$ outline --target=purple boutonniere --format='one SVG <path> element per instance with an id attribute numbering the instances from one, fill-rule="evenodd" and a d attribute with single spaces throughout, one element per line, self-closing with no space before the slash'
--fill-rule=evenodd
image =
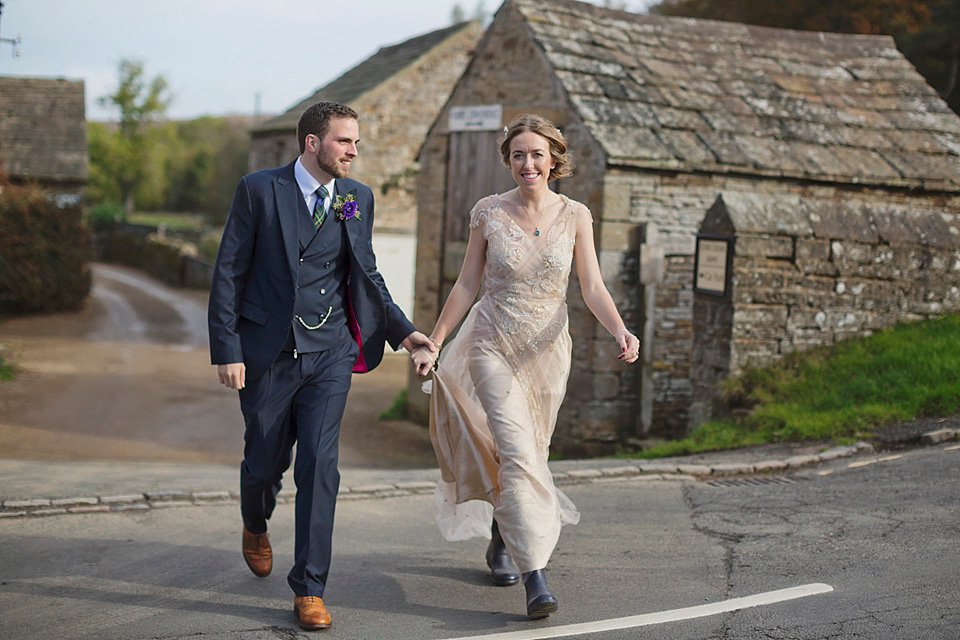
<path id="1" fill-rule="evenodd" d="M 339 219 L 343 221 L 354 218 L 361 220 L 361 213 L 358 209 L 355 194 L 351 193 L 346 196 L 337 195 L 331 207 Z"/>

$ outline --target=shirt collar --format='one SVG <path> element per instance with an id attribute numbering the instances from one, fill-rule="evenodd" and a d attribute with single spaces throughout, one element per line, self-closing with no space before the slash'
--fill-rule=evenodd
<path id="1" fill-rule="evenodd" d="M 302 159 L 298 157 L 295 163 L 294 171 L 296 180 L 303 196 L 307 200 L 314 195 L 314 191 L 322 184 L 308 172 L 302 163 Z M 333 195 L 335 186 L 335 179 L 332 179 L 324 185 L 331 197 Z"/>

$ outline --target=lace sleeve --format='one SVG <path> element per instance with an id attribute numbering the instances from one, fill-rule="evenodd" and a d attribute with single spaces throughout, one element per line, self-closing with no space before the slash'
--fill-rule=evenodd
<path id="1" fill-rule="evenodd" d="M 486 222 L 487 218 L 487 208 L 480 205 L 481 201 L 474 205 L 470 212 L 470 228 L 475 229 L 480 226 L 481 223 Z"/>
<path id="2" fill-rule="evenodd" d="M 488 212 L 488 208 L 486 205 L 486 197 L 476 203 L 470 213 L 470 229 L 476 228 L 486 221 Z"/>

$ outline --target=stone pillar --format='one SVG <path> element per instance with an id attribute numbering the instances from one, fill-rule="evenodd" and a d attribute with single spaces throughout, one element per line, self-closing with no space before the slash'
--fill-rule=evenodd
<path id="1" fill-rule="evenodd" d="M 693 318 L 693 342 L 690 377 L 691 383 L 691 399 L 688 423 L 688 432 L 700 424 L 714 418 L 716 405 L 722 396 L 719 384 L 730 372 L 734 316 L 732 268 L 736 244 L 736 231 L 722 198 L 718 197 L 700 225 L 695 251 Z M 722 256 L 716 251 L 719 246 Z"/>
<path id="2" fill-rule="evenodd" d="M 648 222 L 641 225 L 640 270 L 639 278 L 642 310 L 641 314 L 642 324 L 639 334 L 641 349 L 639 365 L 640 370 L 639 381 L 639 413 L 637 418 L 636 433 L 642 437 L 648 434 L 652 424 L 655 393 L 653 375 L 653 348 L 656 324 L 656 286 L 663 278 L 665 252 L 663 246 L 658 244 L 656 223 Z"/>

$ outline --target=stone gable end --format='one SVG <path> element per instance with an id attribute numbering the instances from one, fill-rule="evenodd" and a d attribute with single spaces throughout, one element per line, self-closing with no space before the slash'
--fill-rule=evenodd
<path id="1" fill-rule="evenodd" d="M 411 234 L 416 229 L 416 178 L 419 168 L 415 158 L 429 127 L 446 100 L 452 87 L 467 65 L 481 31 L 478 23 L 464 23 L 384 48 L 315 92 L 283 114 L 254 128 L 249 169 L 254 170 L 286 164 L 300 155 L 296 136 L 296 124 L 304 108 L 323 100 L 335 100 L 349 105 L 360 114 L 361 130 L 360 153 L 351 170 L 351 176 L 371 186 L 376 200 L 375 230 Z"/>

